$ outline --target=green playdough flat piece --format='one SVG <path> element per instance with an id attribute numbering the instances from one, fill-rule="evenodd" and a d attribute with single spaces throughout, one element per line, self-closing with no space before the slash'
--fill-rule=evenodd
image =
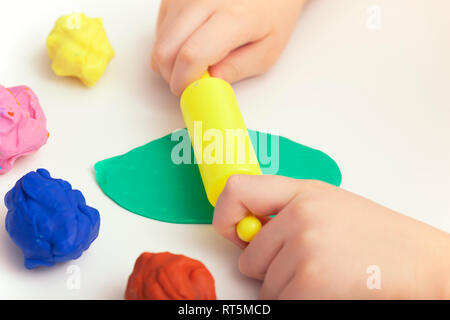
<path id="1" fill-rule="evenodd" d="M 95 164 L 96 177 L 99 185 L 107 196 L 127 210 L 145 217 L 166 222 L 189 224 L 211 224 L 214 209 L 207 199 L 197 164 L 175 164 L 170 157 L 181 140 L 173 141 L 170 134 L 132 150 L 126 154 L 101 161 Z M 337 186 L 341 184 L 341 173 L 335 161 L 322 152 L 294 142 L 286 138 L 249 130 L 250 135 L 254 146 L 262 145 L 255 149 L 264 174 L 274 174 L 274 168 L 278 167 L 276 174 L 301 179 L 310 179 L 321 180 Z M 279 147 L 279 161 L 272 160 L 272 164 L 267 164 L 271 148 L 278 143 Z M 182 155 L 193 160 L 194 158 L 187 132 L 184 128 L 181 135 L 189 144 L 190 155 Z M 264 140 L 268 143 L 256 143 Z"/>

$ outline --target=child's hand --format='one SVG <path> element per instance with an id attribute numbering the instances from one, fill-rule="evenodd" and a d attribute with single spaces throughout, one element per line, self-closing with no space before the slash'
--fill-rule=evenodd
<path id="1" fill-rule="evenodd" d="M 276 61 L 285 46 L 297 19 L 305 0 L 162 0 L 158 19 L 156 40 L 152 56 L 152 66 L 155 71 L 160 72 L 163 77 L 169 84 L 173 93 L 180 95 L 187 85 L 201 77 L 208 67 L 213 66 L 210 70 L 213 76 L 222 78 L 230 82 L 234 82 L 244 78 L 263 73 Z"/>
<path id="2" fill-rule="evenodd" d="M 235 232 L 235 225 L 251 211 L 266 223 L 242 254 L 239 261 L 240 271 L 250 277 L 263 280 L 261 298 L 299 299 L 308 298 L 329 299 L 350 298 L 354 299 L 377 298 L 450 298 L 450 235 L 390 210 L 359 196 L 322 182 L 293 179 L 275 176 L 255 176 L 237 175 L 230 178 L 216 205 L 214 217 L 214 226 L 219 233 L 243 247 Z M 369 283 L 376 285 L 377 267 L 379 271 L 381 289 L 368 290 L 367 282 L 371 274 L 367 273 L 369 266 L 376 266 L 371 272 L 375 271 Z M 275 218 L 268 221 L 268 216 L 274 214 Z"/>

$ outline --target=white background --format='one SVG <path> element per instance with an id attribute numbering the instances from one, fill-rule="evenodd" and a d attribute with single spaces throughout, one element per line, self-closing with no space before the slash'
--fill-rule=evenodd
<path id="1" fill-rule="evenodd" d="M 80 298 L 121 299 L 135 260 L 142 251 L 183 253 L 204 262 L 216 278 L 218 297 L 222 299 L 257 298 L 260 283 L 239 275 L 236 262 L 241 251 L 217 235 L 210 226 L 174 225 L 142 218 L 119 207 L 102 193 L 94 178 L 93 166 L 97 161 L 126 152 L 183 126 L 177 98 L 171 95 L 166 85 L 149 67 L 159 0 L 10 1 L 1 0 L 0 23 L 0 83 L 5 86 L 28 85 L 37 93 L 48 119 L 50 140 L 39 152 L 18 161 L 12 171 L 0 177 L 0 198 L 4 195 L 22 175 L 39 167 L 47 168 L 53 176 L 66 179 L 83 192 L 89 204 L 99 209 L 102 218 L 100 236 L 79 260 L 31 271 L 24 269 L 22 252 L 10 241 L 4 227 L 6 208 L 0 203 L 0 298 Z M 289 44 L 279 61 L 268 74 L 234 85 L 248 128 L 263 130 L 277 129 L 282 135 L 306 145 L 323 150 L 337 161 L 343 173 L 343 187 L 446 231 L 450 230 L 450 2 L 445 0 L 311 0 L 301 17 Z M 105 28 L 116 53 L 104 76 L 94 88 L 87 89 L 76 80 L 56 77 L 51 71 L 44 41 L 59 16 L 79 11 L 104 18 Z M 366 27 L 368 5 L 378 5 L 382 11 L 381 30 L 372 30 Z M 81 274 L 81 289 L 69 290 L 66 286 L 67 270 L 70 265 L 79 266 Z"/>

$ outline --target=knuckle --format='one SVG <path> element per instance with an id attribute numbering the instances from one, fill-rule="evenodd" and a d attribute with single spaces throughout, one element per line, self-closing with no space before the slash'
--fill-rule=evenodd
<path id="1" fill-rule="evenodd" d="M 319 192 L 325 190 L 331 186 L 327 183 L 319 180 L 304 180 L 302 186 L 302 188 L 305 194 L 309 194 L 309 197 L 313 195 L 317 196 L 321 193 Z"/>
<path id="2" fill-rule="evenodd" d="M 193 46 L 187 45 L 183 47 L 180 52 L 180 59 L 184 62 L 190 64 L 194 62 L 198 59 L 198 54 L 197 49 Z"/>
<path id="3" fill-rule="evenodd" d="M 229 5 L 225 8 L 224 9 L 228 15 L 239 20 L 240 20 L 242 16 L 246 15 L 249 11 L 250 10 L 249 1 L 247 0 L 237 0 L 239 1 L 235 1 L 233 5 Z"/>
<path id="4" fill-rule="evenodd" d="M 297 268 L 297 278 L 296 276 L 297 281 L 300 281 L 303 285 L 306 283 L 311 283 L 315 285 L 315 286 L 319 286 L 322 281 L 323 277 L 323 274 L 319 263 L 312 258 L 309 258 L 308 261 L 299 264 Z"/>
<path id="5" fill-rule="evenodd" d="M 170 53 L 167 47 L 163 45 L 159 44 L 155 46 L 154 53 L 154 57 L 156 62 L 163 64 L 167 63 L 170 59 Z"/>
<path id="6" fill-rule="evenodd" d="M 303 222 L 303 218 L 308 214 L 314 211 L 315 204 L 313 200 L 309 197 L 301 197 L 303 198 L 298 198 L 293 205 L 293 210 L 291 211 L 292 217 L 296 222 Z"/>
<path id="7" fill-rule="evenodd" d="M 328 185 L 328 184 L 320 180 L 309 180 L 308 182 L 311 187 L 317 189 L 321 190 L 326 188 Z"/>
<path id="8" fill-rule="evenodd" d="M 225 185 L 224 191 L 227 193 L 232 195 L 239 194 L 239 192 L 243 177 L 242 175 L 233 175 L 229 177 Z"/>
<path id="9" fill-rule="evenodd" d="M 317 246 L 317 245 L 320 240 L 320 236 L 318 232 L 314 228 L 310 228 L 298 234 L 297 243 L 300 243 L 302 247 L 306 248 L 310 249 L 309 248 Z"/>
<path id="10" fill-rule="evenodd" d="M 301 197 L 292 204 L 292 209 L 288 211 L 289 216 L 288 218 L 292 226 L 296 226 L 304 230 L 314 227 L 314 223 L 318 216 L 317 213 L 317 204 L 315 200 L 308 197 Z"/>

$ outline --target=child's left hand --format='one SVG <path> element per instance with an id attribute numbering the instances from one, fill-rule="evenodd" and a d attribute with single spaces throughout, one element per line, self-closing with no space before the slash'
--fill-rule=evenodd
<path id="1" fill-rule="evenodd" d="M 224 79 L 230 83 L 265 72 L 276 60 L 285 46 L 294 27 L 297 18 L 306 0 L 162 0 L 157 25 L 156 40 L 152 55 L 152 68 L 161 74 L 164 79 L 168 82 L 173 93 L 179 96 L 188 85 L 202 76 L 209 66 L 212 76 Z"/>

